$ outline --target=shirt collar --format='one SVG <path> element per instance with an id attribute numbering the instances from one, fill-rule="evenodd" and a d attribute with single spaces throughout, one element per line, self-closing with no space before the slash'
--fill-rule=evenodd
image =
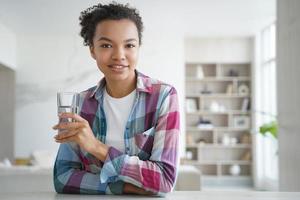
<path id="1" fill-rule="evenodd" d="M 135 69 L 135 73 L 137 77 L 137 81 L 136 90 L 138 92 L 152 93 L 152 83 L 151 78 L 147 76 L 136 70 Z M 92 91 L 90 95 L 90 98 L 95 97 L 96 99 L 100 98 L 103 94 L 103 92 L 105 88 L 106 82 L 105 77 L 99 81 L 97 85 Z"/>

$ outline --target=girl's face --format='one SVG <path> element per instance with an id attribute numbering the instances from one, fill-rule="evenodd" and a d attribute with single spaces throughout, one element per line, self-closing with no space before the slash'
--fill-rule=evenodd
<path id="1" fill-rule="evenodd" d="M 117 81 L 122 81 L 131 80 L 135 78 L 135 74 L 134 70 L 136 66 L 138 58 L 139 48 L 139 42 L 138 31 L 135 25 L 132 21 L 125 19 L 120 20 L 106 20 L 99 23 L 96 28 L 93 40 L 93 44 L 90 48 L 91 56 L 97 61 L 97 65 L 100 70 L 105 76 L 106 80 Z"/>

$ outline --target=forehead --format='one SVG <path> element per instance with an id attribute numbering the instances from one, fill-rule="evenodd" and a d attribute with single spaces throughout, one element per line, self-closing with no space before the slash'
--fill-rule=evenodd
<path id="1" fill-rule="evenodd" d="M 136 26 L 132 21 L 125 19 L 121 19 L 123 20 L 105 20 L 97 24 L 95 32 L 94 39 L 99 39 L 99 37 L 106 37 L 114 41 L 122 41 L 124 40 L 133 38 L 138 40 L 138 31 Z"/>

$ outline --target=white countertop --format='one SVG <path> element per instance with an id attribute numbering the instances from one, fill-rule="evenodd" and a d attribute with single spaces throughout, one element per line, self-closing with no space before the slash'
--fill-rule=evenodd
<path id="1" fill-rule="evenodd" d="M 135 199 L 140 200 L 144 199 L 146 200 L 153 199 L 184 200 L 197 200 L 195 199 L 204 200 L 300 200 L 300 192 L 295 193 L 289 192 L 263 192 L 243 191 L 239 192 L 227 191 L 176 191 L 169 194 L 164 198 L 142 196 L 124 195 L 120 196 L 108 195 L 104 196 L 100 195 L 67 195 L 57 194 L 54 192 L 45 192 L 23 193 L 0 193 L 0 199 L 7 200 L 18 200 L 22 199 L 35 200 L 56 200 L 60 199 L 65 200 L 82 199 L 108 199 Z"/>
<path id="2" fill-rule="evenodd" d="M 51 175 L 53 171 L 53 169 L 49 167 L 49 168 L 42 167 L 36 166 L 14 166 L 8 167 L 0 166 L 0 175 L 20 175 L 24 174 L 28 175 L 33 174 L 39 175 L 38 174 L 44 175 L 42 174 L 49 174 Z"/>

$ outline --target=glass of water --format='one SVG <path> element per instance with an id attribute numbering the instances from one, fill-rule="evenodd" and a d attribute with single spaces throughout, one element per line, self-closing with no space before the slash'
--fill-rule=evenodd
<path id="1" fill-rule="evenodd" d="M 58 92 L 57 94 L 57 98 L 58 114 L 65 112 L 78 114 L 79 102 L 79 93 L 73 92 Z M 63 119 L 61 118 L 59 122 L 59 123 L 64 122 L 72 122 L 75 120 L 65 118 Z"/>

